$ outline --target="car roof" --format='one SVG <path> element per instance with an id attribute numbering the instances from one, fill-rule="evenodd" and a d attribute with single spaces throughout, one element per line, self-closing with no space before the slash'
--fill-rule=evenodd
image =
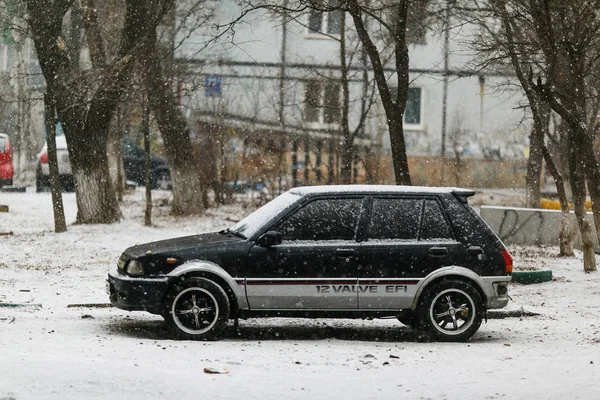
<path id="1" fill-rule="evenodd" d="M 398 185 L 324 185 L 322 186 L 307 186 L 294 188 L 290 190 L 291 193 L 303 196 L 315 194 L 339 194 L 343 193 L 356 194 L 369 194 L 373 193 L 386 194 L 453 194 L 466 197 L 476 194 L 473 190 L 461 188 L 449 187 L 406 186 Z"/>

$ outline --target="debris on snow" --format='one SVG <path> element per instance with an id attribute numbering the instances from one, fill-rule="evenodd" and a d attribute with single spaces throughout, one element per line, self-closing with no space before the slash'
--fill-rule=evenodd
<path id="1" fill-rule="evenodd" d="M 204 372 L 208 374 L 227 374 L 229 373 L 228 370 L 224 369 L 210 367 L 206 367 L 205 369 L 204 367 Z"/>

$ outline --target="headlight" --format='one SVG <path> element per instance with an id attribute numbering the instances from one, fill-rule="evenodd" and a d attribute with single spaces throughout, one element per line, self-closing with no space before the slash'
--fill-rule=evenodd
<path id="1" fill-rule="evenodd" d="M 133 276 L 140 276 L 144 275 L 144 268 L 142 263 L 136 260 L 130 260 L 127 265 L 125 270 L 128 275 Z"/>

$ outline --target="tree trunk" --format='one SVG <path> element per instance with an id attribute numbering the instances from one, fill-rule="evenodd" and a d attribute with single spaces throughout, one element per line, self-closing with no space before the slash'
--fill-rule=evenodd
<path id="1" fill-rule="evenodd" d="M 549 151 L 544 144 L 541 152 L 548 168 L 554 178 L 560 205 L 561 211 L 561 226 L 559 234 L 559 247 L 560 249 L 559 256 L 563 257 L 570 256 L 574 256 L 573 247 L 573 243 L 575 235 L 575 230 L 570 226 L 569 219 L 569 215 L 568 200 L 565 188 L 564 180 L 562 175 L 556 166 Z"/>
<path id="2" fill-rule="evenodd" d="M 119 208 L 110 178 L 106 148 L 109 126 L 120 97 L 129 81 L 133 67 L 132 58 L 136 49 L 149 32 L 154 32 L 166 9 L 161 1 L 128 0 L 124 26 L 115 61 L 100 70 L 94 70 L 95 75 L 81 70 L 78 59 L 71 59 L 62 37 L 63 19 L 74 3 L 69 1 L 27 0 L 28 21 L 40 66 L 46 81 L 47 89 L 56 102 L 56 109 L 67 139 L 72 170 L 76 185 L 78 213 L 77 223 L 111 223 L 119 220 Z M 90 87 L 97 88 L 90 96 Z M 90 83 L 88 75 L 92 76 L 94 82 Z M 102 46 L 95 46 L 95 50 L 100 51 Z M 99 57 L 103 55 L 94 53 Z"/>
<path id="3" fill-rule="evenodd" d="M 393 120 L 388 120 L 388 124 L 390 133 L 391 147 L 395 177 L 395 181 L 397 185 L 412 185 L 408 164 L 408 160 L 406 152 L 403 127 L 402 114 L 393 116 Z"/>
<path id="4" fill-rule="evenodd" d="M 73 172 L 77 187 L 77 204 L 78 210 L 76 223 L 98 224 L 111 223 L 118 221 L 120 217 L 117 200 L 111 183 L 108 169 L 106 155 L 103 160 L 84 168 L 78 168 Z"/>
<path id="5" fill-rule="evenodd" d="M 146 85 L 149 92 L 150 107 L 154 114 L 163 138 L 167 157 L 170 166 L 173 198 L 171 213 L 175 215 L 186 215 L 199 214 L 204 211 L 199 174 L 197 170 L 197 165 L 190 139 L 190 132 L 185 119 L 163 73 L 156 44 L 157 43 L 156 30 L 149 35 L 142 63 Z"/>
<path id="6" fill-rule="evenodd" d="M 594 250 L 594 244 L 591 226 L 587 220 L 585 208 L 586 191 L 585 184 L 585 177 L 577 146 L 577 133 L 570 129 L 569 134 L 570 142 L 574 144 L 569 149 L 569 165 L 571 186 L 573 198 L 573 206 L 579 228 L 581 235 L 583 246 L 583 251 L 584 271 L 589 272 L 596 271 L 595 255 Z"/>
<path id="7" fill-rule="evenodd" d="M 148 93 L 144 94 L 143 109 L 143 113 L 141 127 L 144 139 L 145 163 L 144 175 L 145 191 L 146 204 L 144 218 L 144 226 L 152 226 L 151 218 L 152 212 L 152 198 L 150 174 L 151 168 L 150 145 L 150 115 L 148 101 Z"/>
<path id="8" fill-rule="evenodd" d="M 342 184 L 350 184 L 352 180 L 352 165 L 354 158 L 354 134 L 350 131 L 349 122 L 349 104 L 350 100 L 349 89 L 348 68 L 346 58 L 345 18 L 342 18 L 340 29 L 340 67 L 342 91 L 342 108 L 341 113 L 342 143 L 342 147 L 340 179 Z"/>
<path id="9" fill-rule="evenodd" d="M 537 100 L 537 111 L 539 114 L 539 118 L 534 118 L 534 125 L 530 135 L 530 150 L 527 164 L 526 185 L 526 206 L 530 208 L 539 208 L 540 204 L 540 192 L 543 155 L 542 149 L 547 131 L 550 113 L 549 114 L 548 106 Z"/>
<path id="10" fill-rule="evenodd" d="M 362 17 L 362 9 L 356 0 L 348 0 L 348 11 L 352 17 L 358 35 L 371 62 L 375 79 L 386 115 L 387 119 L 390 138 L 394 172 L 396 184 L 401 185 L 411 185 L 411 180 L 408 165 L 403 127 L 403 116 L 405 109 L 408 95 L 409 75 L 409 56 L 406 41 L 406 27 L 408 8 L 408 0 L 399 0 L 397 8 L 397 15 L 395 15 L 395 30 L 391 32 L 394 42 L 395 67 L 398 80 L 397 97 L 393 99 L 388 83 L 387 78 L 379 52 L 365 27 Z"/>
<path id="11" fill-rule="evenodd" d="M 120 203 L 123 199 L 123 193 L 125 185 L 125 178 L 122 151 L 122 140 L 124 133 L 122 126 L 121 107 L 119 107 L 116 112 L 116 116 L 111 123 L 107 143 L 107 152 L 110 176 L 116 193 L 117 199 Z"/>
<path id="12" fill-rule="evenodd" d="M 55 228 L 56 233 L 66 232 L 67 228 L 65 218 L 62 197 L 62 192 L 60 183 L 57 157 L 56 150 L 56 126 L 57 122 L 56 117 L 55 104 L 50 95 L 45 92 L 44 99 L 45 123 L 47 138 L 47 150 L 52 199 Z"/>
<path id="13" fill-rule="evenodd" d="M 585 135 L 585 140 L 586 144 L 583 145 L 581 158 L 582 156 L 586 174 L 586 181 L 592 204 L 593 217 L 598 241 L 600 244 L 600 170 L 594 152 L 592 142 L 593 144 L 593 138 L 587 132 L 581 132 L 582 135 Z"/>

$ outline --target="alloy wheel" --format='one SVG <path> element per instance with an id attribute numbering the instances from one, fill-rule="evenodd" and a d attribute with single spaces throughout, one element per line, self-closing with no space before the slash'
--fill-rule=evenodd
<path id="1" fill-rule="evenodd" d="M 475 318 L 475 305 L 473 299 L 467 293 L 459 289 L 451 288 L 442 291 L 436 295 L 429 307 L 429 317 L 434 328 L 444 335 L 458 335 L 466 331 L 472 325 Z"/>
<path id="2" fill-rule="evenodd" d="M 217 322 L 219 315 L 219 307 L 216 299 L 208 290 L 198 287 L 190 287 L 179 292 L 173 301 L 171 308 L 172 319 L 176 326 L 182 331 L 191 335 L 199 335 L 210 331 Z"/>

